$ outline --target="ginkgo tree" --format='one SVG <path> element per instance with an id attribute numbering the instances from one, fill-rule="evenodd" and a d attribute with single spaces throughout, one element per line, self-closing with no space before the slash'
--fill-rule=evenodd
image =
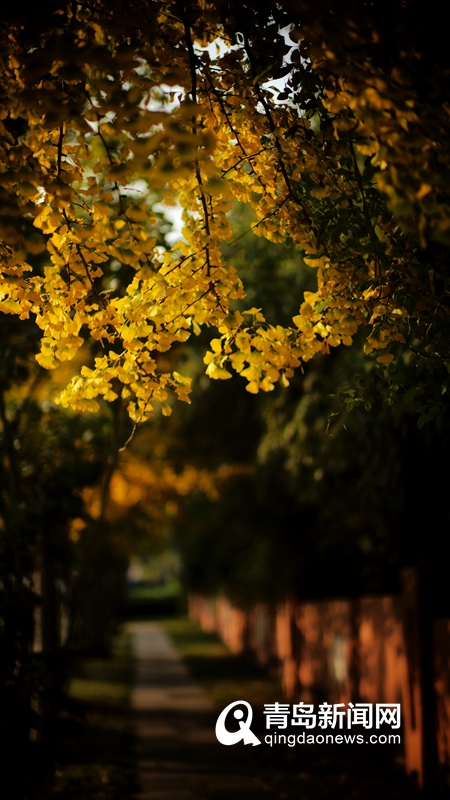
<path id="1" fill-rule="evenodd" d="M 258 3 L 142 0 L 115 3 L 54 0 L 30 13 L 19 2 L 6 11 L 0 24 L 3 44 L 0 111 L 1 209 L 1 262 L 0 309 L 23 319 L 33 316 L 42 332 L 38 362 L 49 370 L 74 356 L 88 336 L 103 348 L 92 363 L 84 366 L 58 398 L 60 403 L 79 411 L 96 411 L 99 399 L 127 398 L 129 414 L 135 423 L 150 418 L 156 402 L 170 415 L 172 395 L 189 402 L 190 380 L 178 372 L 160 369 L 158 356 L 206 327 L 217 330 L 204 359 L 209 377 L 226 380 L 234 371 L 246 378 L 248 392 L 270 391 L 279 380 L 286 386 L 296 367 L 335 346 L 350 345 L 361 326 L 367 329 L 364 351 L 379 365 L 390 365 L 397 353 L 408 352 L 415 359 L 431 359 L 447 377 L 448 297 L 447 248 L 450 241 L 450 216 L 447 193 L 449 115 L 447 54 L 440 38 L 434 48 L 420 40 L 420 23 L 406 3 L 382 4 L 343 2 Z M 317 289 L 301 296 L 291 325 L 268 324 L 263 309 L 242 307 L 245 289 L 223 246 L 233 236 L 227 215 L 235 199 L 249 204 L 254 212 L 253 232 L 274 242 L 293 241 L 299 252 L 299 269 L 306 265 L 317 273 Z M 161 248 L 155 235 L 154 192 L 167 204 L 180 203 L 183 220 L 182 237 L 171 249 Z M 111 281 L 110 263 L 122 265 L 127 279 Z M 275 100 L 270 80 L 280 78 L 286 83 Z"/>

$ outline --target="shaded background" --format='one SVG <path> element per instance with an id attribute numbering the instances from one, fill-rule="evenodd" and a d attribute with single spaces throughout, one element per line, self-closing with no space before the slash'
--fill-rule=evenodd
<path id="1" fill-rule="evenodd" d="M 282 677 L 287 696 L 340 701 L 344 697 L 396 700 L 405 681 L 419 697 L 406 711 L 405 724 L 418 731 L 409 752 L 399 753 L 404 767 L 435 790 L 445 790 L 448 758 L 448 621 L 450 617 L 446 552 L 448 524 L 447 473 L 449 443 L 446 407 L 418 416 L 407 392 L 428 375 L 410 369 L 408 354 L 399 356 L 395 374 L 364 357 L 358 344 L 313 360 L 284 388 L 258 397 L 246 393 L 238 377 L 220 384 L 205 377 L 202 356 L 209 337 L 206 330 L 186 348 L 159 356 L 161 369 L 178 368 L 195 379 L 191 406 L 176 405 L 170 418 L 159 416 L 140 427 L 124 450 L 132 429 L 119 399 L 96 415 L 81 416 L 54 406 L 54 394 L 69 379 L 73 364 L 48 374 L 37 365 L 38 331 L 32 322 L 2 317 L 0 416 L 2 431 L 0 504 L 2 513 L 2 727 L 12 773 L 21 775 L 16 796 L 31 792 L 44 763 L 52 770 L 53 735 L 72 654 L 107 657 L 123 617 L 178 613 L 190 606 L 191 616 L 226 640 L 232 649 Z M 237 267 L 247 288 L 246 304 L 266 308 L 268 322 L 288 323 L 313 278 L 295 247 L 271 244 L 249 233 L 227 248 L 227 259 Z M 378 654 L 364 685 L 364 621 L 370 622 L 375 651 L 395 628 L 398 635 L 392 646 L 403 662 Z M 405 384 L 405 393 L 391 406 L 384 401 L 389 381 Z M 249 212 L 238 206 L 233 213 L 237 236 L 249 229 Z M 365 406 L 353 403 L 354 386 L 371 387 Z M 88 344 L 80 358 L 94 358 L 96 345 Z M 388 689 L 383 674 L 395 672 Z"/>

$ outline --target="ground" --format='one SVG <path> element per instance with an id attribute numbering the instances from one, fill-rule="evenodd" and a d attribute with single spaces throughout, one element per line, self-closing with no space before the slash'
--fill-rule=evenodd
<path id="1" fill-rule="evenodd" d="M 388 748 L 363 753 L 356 747 L 249 747 L 240 743 L 231 748 L 217 743 L 214 732 L 217 715 L 232 700 L 245 699 L 256 708 L 283 697 L 277 679 L 239 657 L 233 656 L 217 638 L 204 633 L 185 618 L 170 618 L 163 620 L 128 623 L 116 643 L 114 655 L 109 659 L 79 658 L 74 665 L 68 689 L 68 701 L 61 714 L 56 742 L 56 773 L 48 776 L 39 795 L 39 800 L 181 800 L 272 800 L 276 798 L 295 800 L 411 800 L 419 794 Z M 256 714 L 253 729 L 263 738 L 262 714 Z"/>

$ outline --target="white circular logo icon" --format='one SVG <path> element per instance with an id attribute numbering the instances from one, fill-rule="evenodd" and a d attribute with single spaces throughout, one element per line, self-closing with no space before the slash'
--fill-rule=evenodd
<path id="1" fill-rule="evenodd" d="M 235 701 L 227 706 L 218 717 L 215 730 L 216 736 L 219 742 L 224 745 L 233 745 L 242 740 L 246 744 L 251 744 L 254 746 L 261 744 L 261 743 L 254 733 L 250 730 L 253 714 L 252 709 L 249 703 L 245 701 Z M 232 708 L 240 705 L 246 706 L 248 713 L 245 721 L 239 721 L 240 730 L 233 732 L 229 732 L 225 726 L 225 721 L 228 714 Z M 241 720 L 244 714 L 242 709 L 238 708 L 233 712 L 234 719 Z"/>

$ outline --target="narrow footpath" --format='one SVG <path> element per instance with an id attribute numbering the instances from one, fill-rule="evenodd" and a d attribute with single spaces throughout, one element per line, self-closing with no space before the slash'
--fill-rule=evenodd
<path id="1" fill-rule="evenodd" d="M 130 622 L 127 627 L 131 634 L 135 665 L 135 674 L 131 700 L 135 725 L 136 752 L 140 790 L 137 796 L 138 800 L 229 800 L 272 800 L 273 794 L 264 790 L 257 776 L 258 769 L 251 752 L 252 748 L 241 743 L 228 747 L 221 745 L 215 737 L 215 723 L 221 709 L 216 709 L 203 689 L 194 683 L 166 633 L 155 622 Z"/>

